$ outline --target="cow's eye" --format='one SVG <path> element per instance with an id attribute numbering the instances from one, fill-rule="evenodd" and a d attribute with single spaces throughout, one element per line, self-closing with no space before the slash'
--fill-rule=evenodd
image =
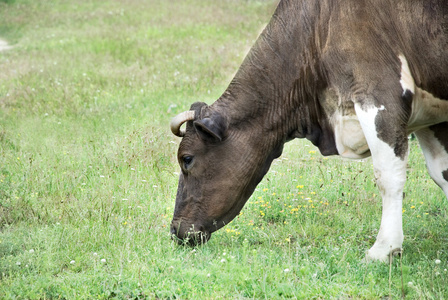
<path id="1" fill-rule="evenodd" d="M 183 158 L 182 158 L 185 168 L 188 168 L 190 164 L 191 164 L 193 160 L 193 156 L 190 156 L 186 155 L 188 156 L 183 156 Z"/>

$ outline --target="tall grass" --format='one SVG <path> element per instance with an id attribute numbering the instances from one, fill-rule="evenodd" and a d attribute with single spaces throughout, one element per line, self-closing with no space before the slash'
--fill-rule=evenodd
<path id="1" fill-rule="evenodd" d="M 428 176 L 417 143 L 412 142 L 403 214 L 405 235 L 403 258 L 392 263 L 392 286 L 389 290 L 389 266 L 380 263 L 362 264 L 364 253 L 374 242 L 381 216 L 381 201 L 373 179 L 370 161 L 352 162 L 323 157 L 306 141 L 290 142 L 238 217 L 230 224 L 214 234 L 210 242 L 199 248 L 179 247 L 169 239 L 169 223 L 172 216 L 179 168 L 175 158 L 179 139 L 172 136 L 167 125 L 170 119 L 196 101 L 212 102 L 222 93 L 249 48 L 275 8 L 276 1 L 194 0 L 178 1 L 40 1 L 0 1 L 0 37 L 8 40 L 15 48 L 0 53 L 0 299 L 125 299 L 220 299 L 224 298 L 373 299 L 402 296 L 402 274 L 407 298 L 442 299 L 448 294 L 447 281 L 448 255 L 447 204 L 443 194 Z"/>

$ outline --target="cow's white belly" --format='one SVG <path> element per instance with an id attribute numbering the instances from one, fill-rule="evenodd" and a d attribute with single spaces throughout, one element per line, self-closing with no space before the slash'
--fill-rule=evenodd
<path id="1" fill-rule="evenodd" d="M 412 101 L 412 111 L 408 123 L 408 132 L 409 134 L 420 129 L 426 128 L 432 125 L 448 121 L 448 99 L 443 100 L 436 97 L 430 93 L 416 86 L 408 65 L 406 58 L 402 55 L 398 55 L 401 62 L 401 76 L 400 83 L 403 89 L 403 96 L 408 89 L 413 94 Z"/>
<path id="2" fill-rule="evenodd" d="M 409 120 L 408 127 L 408 133 L 410 133 L 427 127 L 436 124 L 448 121 L 448 101 L 440 99 L 436 97 L 430 93 L 417 87 L 416 87 L 414 96 L 413 97 L 412 108 L 412 112 Z"/>

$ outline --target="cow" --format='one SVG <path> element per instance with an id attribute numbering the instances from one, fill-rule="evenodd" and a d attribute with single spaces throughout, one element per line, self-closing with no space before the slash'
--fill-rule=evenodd
<path id="1" fill-rule="evenodd" d="M 448 197 L 448 2 L 444 0 L 281 0 L 269 22 L 252 47 L 226 90 L 212 105 L 196 102 L 188 110 L 171 119 L 171 131 L 181 138 L 177 156 L 181 170 L 171 228 L 172 236 L 180 242 L 195 245 L 207 242 L 212 233 L 230 222 L 241 210 L 276 158 L 280 156 L 285 143 L 296 138 L 305 138 L 312 142 L 324 156 L 335 155 L 352 159 L 361 159 L 371 156 L 375 179 L 382 198 L 382 212 L 381 223 L 375 242 L 365 255 L 368 260 L 387 261 L 401 249 L 404 237 L 402 226 L 402 203 L 409 149 L 408 136 L 414 132 L 422 149 L 430 176 Z"/>

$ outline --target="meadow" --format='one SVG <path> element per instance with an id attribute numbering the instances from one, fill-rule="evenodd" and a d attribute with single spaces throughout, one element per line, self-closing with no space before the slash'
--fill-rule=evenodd
<path id="1" fill-rule="evenodd" d="M 303 139 L 290 142 L 236 219 L 213 235 L 207 244 L 194 248 L 176 245 L 170 238 L 169 227 L 174 207 L 179 168 L 176 157 L 179 139 L 171 134 L 168 121 L 196 101 L 211 103 L 221 95 L 276 6 L 276 0 L 172 0 L 102 0 L 78 1 L 56 0 L 0 0 L 0 38 L 7 40 L 13 48 L 0 52 L 0 299 L 370 299 L 448 299 L 448 201 L 427 174 L 423 156 L 416 141 L 412 140 L 403 212 L 405 239 L 402 258 L 395 258 L 391 264 L 362 262 L 366 251 L 374 242 L 381 219 L 381 198 L 375 184 L 370 160 L 350 161 L 321 156 L 316 148 Z"/>

